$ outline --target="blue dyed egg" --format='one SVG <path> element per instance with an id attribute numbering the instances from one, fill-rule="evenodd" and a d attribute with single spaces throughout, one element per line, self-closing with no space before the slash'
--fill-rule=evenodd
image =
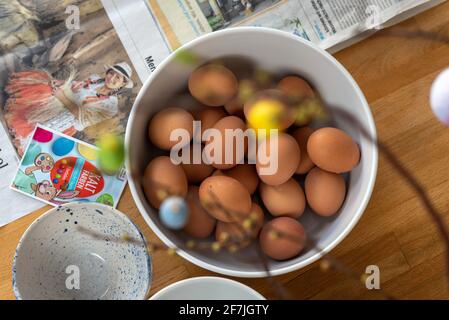
<path id="1" fill-rule="evenodd" d="M 54 142 L 52 146 L 52 151 L 55 155 L 60 156 L 64 156 L 71 152 L 74 147 L 75 143 L 75 142 L 64 137 L 60 138 L 55 141 Z"/>
<path id="2" fill-rule="evenodd" d="M 180 197 L 172 196 L 174 197 L 169 197 L 164 200 L 161 205 L 159 214 L 162 222 L 168 229 L 178 230 L 183 228 L 187 222 L 188 214 L 188 208 L 186 202 L 184 198 Z"/>

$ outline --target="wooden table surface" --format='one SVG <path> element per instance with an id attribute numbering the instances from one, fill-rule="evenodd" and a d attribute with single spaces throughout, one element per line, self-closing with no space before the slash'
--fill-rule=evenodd
<path id="1" fill-rule="evenodd" d="M 384 30 L 364 41 L 336 54 L 336 58 L 350 71 L 364 92 L 373 112 L 379 136 L 423 183 L 436 207 L 444 213 L 445 224 L 449 225 L 449 129 L 438 122 L 431 112 L 429 105 L 429 90 L 432 82 L 443 69 L 449 67 L 449 45 L 422 40 L 391 36 L 388 31 Z M 361 274 L 368 265 L 379 265 L 382 289 L 399 299 L 449 299 L 449 291 L 445 277 L 444 248 L 435 226 L 421 205 L 412 189 L 406 185 L 389 163 L 381 156 L 376 184 L 369 206 L 358 224 L 345 240 L 331 254 Z M 382 295 L 374 290 L 368 290 L 358 282 L 332 270 L 324 273 L 317 262 L 305 268 L 276 278 L 295 299 L 383 299 Z M 0 229 L 0 299 L 13 299 L 11 279 L 11 269 L 14 252 L 19 239 L 31 222 L 48 209 L 46 207 Z M 177 256 L 171 256 L 164 252 L 155 252 L 153 256 L 154 277 L 151 290 L 152 294 L 171 283 L 186 278 L 213 274 L 194 265 Z M 421 29 L 449 35 L 449 2 L 439 6 L 410 19 L 393 28 Z M 149 241 L 160 242 L 140 215 L 127 188 L 118 207 L 139 226 Z M 276 293 L 267 279 L 238 279 L 269 298 L 277 298 Z"/>

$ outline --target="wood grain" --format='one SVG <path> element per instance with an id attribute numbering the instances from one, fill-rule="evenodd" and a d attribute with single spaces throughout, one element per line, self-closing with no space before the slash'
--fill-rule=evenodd
<path id="1" fill-rule="evenodd" d="M 449 66 L 449 46 L 420 39 L 406 39 L 393 36 L 389 30 L 384 30 L 364 41 L 336 54 L 336 58 L 350 71 L 366 95 L 375 118 L 379 136 L 411 171 L 419 177 L 438 209 L 445 213 L 445 223 L 449 225 L 449 128 L 445 127 L 436 120 L 429 108 L 429 90 L 432 82 L 439 72 Z M 381 272 L 381 288 L 397 298 L 410 299 L 449 299 L 449 294 L 444 263 L 444 248 L 433 223 L 419 202 L 415 193 L 404 182 L 389 164 L 381 157 L 376 185 L 369 206 L 359 223 L 349 235 L 332 253 L 347 265 L 360 273 L 364 271 L 367 265 L 379 265 Z M 301 270 L 275 278 L 289 290 L 292 299 L 383 299 L 382 295 L 374 290 L 368 290 L 358 282 L 334 271 L 322 272 L 317 262 Z M 11 266 L 15 248 L 20 237 L 32 221 L 46 210 L 42 209 L 0 229 L 0 299 L 14 299 L 11 284 Z M 214 274 L 189 263 L 177 256 L 171 256 L 163 252 L 157 252 L 153 254 L 154 272 L 152 294 L 176 281 L 190 277 Z M 445 3 L 392 28 L 422 29 L 449 35 L 449 3 Z M 138 224 L 149 241 L 160 242 L 147 226 L 134 205 L 130 192 L 127 188 L 118 208 Z M 268 298 L 277 298 L 271 286 L 266 279 L 238 279 L 259 291 Z"/>

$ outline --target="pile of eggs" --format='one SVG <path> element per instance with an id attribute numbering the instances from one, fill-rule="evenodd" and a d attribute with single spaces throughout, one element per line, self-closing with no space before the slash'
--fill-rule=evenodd
<path id="1" fill-rule="evenodd" d="M 349 172 L 358 165 L 361 155 L 357 143 L 347 134 L 339 129 L 331 127 L 313 128 L 307 119 L 299 119 L 297 107 L 320 96 L 304 78 L 294 75 L 271 80 L 259 81 L 256 76 L 238 79 L 234 72 L 222 64 L 208 63 L 196 69 L 189 77 L 188 86 L 189 94 L 197 101 L 198 107 L 191 111 L 170 105 L 154 115 L 150 121 L 148 132 L 151 144 L 167 153 L 151 160 L 144 173 L 143 186 L 147 199 L 151 205 L 159 210 L 162 223 L 173 229 L 181 230 L 191 237 L 204 239 L 213 236 L 220 246 L 236 249 L 247 246 L 252 240 L 256 240 L 265 254 L 274 260 L 285 260 L 298 256 L 307 244 L 306 231 L 299 221 L 307 206 L 317 215 L 327 217 L 336 214 L 344 203 L 346 192 L 346 183 L 342 174 Z M 223 133 L 226 129 L 279 129 L 278 140 L 278 169 L 272 174 L 261 174 L 263 163 L 256 158 L 252 165 L 248 162 L 248 149 L 244 155 L 235 155 L 231 163 L 224 163 L 174 164 L 168 154 L 177 142 L 170 139 L 171 131 L 181 128 L 187 130 L 191 136 L 190 147 L 192 151 L 198 143 L 202 149 L 208 143 L 194 136 L 193 120 L 201 121 L 202 130 L 214 128 Z M 269 148 L 269 143 L 258 142 L 257 148 Z M 224 153 L 229 148 L 223 137 L 222 145 Z M 263 154 L 270 154 L 270 150 L 263 150 Z"/>

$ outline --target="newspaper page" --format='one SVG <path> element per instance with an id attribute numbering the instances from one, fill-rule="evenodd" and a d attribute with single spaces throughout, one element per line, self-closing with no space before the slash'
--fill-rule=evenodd
<path id="1" fill-rule="evenodd" d="M 26 197 L 8 188 L 18 168 L 19 160 L 37 124 L 42 125 L 91 144 L 103 133 L 124 133 L 130 110 L 141 84 L 131 61 L 103 7 L 100 0 L 0 0 L 0 199 L 2 206 L 0 213 L 0 226 L 43 206 L 41 202 Z"/>
<path id="2" fill-rule="evenodd" d="M 2 204 L 2 209 L 0 212 L 0 227 L 26 214 L 38 209 L 43 206 L 41 202 L 27 197 L 14 191 L 9 188 L 10 184 L 14 177 L 18 166 L 18 162 L 15 151 L 8 138 L 8 136 L 3 127 L 0 124 L 0 200 Z"/>
<path id="3" fill-rule="evenodd" d="M 380 29 L 393 21 L 396 22 L 441 3 L 446 0 L 101 0 L 132 61 L 141 80 L 145 80 L 162 60 L 172 51 L 189 41 L 203 34 L 226 28 L 242 26 L 260 26 L 284 30 L 309 40 L 321 47 L 333 52 L 353 43 L 357 39 L 363 38 L 367 31 Z"/>

